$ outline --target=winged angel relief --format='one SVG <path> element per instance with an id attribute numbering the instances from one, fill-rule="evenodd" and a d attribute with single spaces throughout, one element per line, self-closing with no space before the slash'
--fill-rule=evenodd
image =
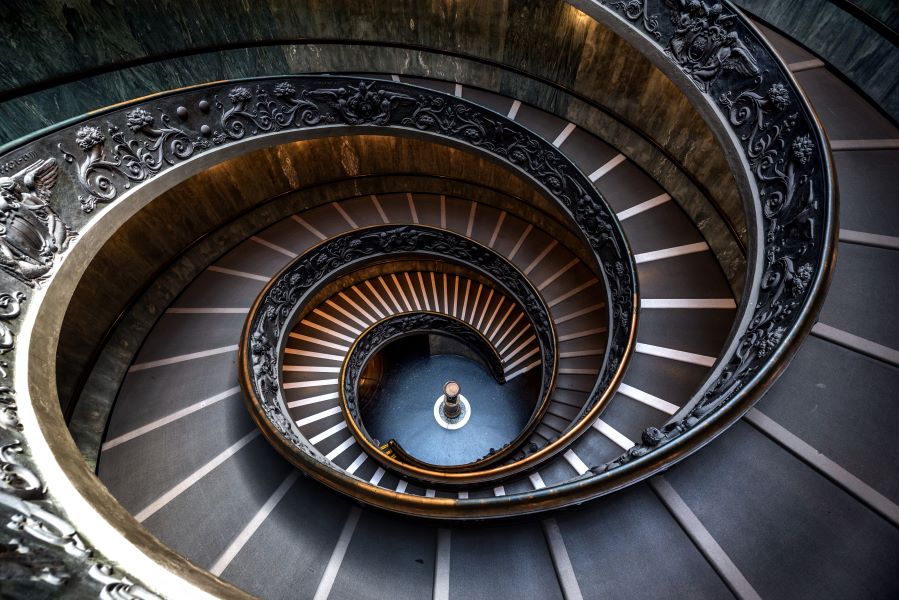
<path id="1" fill-rule="evenodd" d="M 58 165 L 54 158 L 38 160 L 11 177 L 0 177 L 0 268 L 29 285 L 36 285 L 44 279 L 53 267 L 56 256 L 66 249 L 70 240 L 76 234 L 69 229 L 49 205 L 50 194 L 58 176 Z"/>
<path id="2" fill-rule="evenodd" d="M 676 27 L 669 44 L 668 52 L 693 78 L 702 91 L 707 92 L 712 83 L 717 79 L 723 70 L 733 70 L 745 76 L 755 75 L 759 73 L 759 68 L 752 54 L 741 39 L 736 31 L 731 30 L 736 16 L 732 14 L 726 14 L 720 3 L 711 4 L 698 0 L 665 0 L 665 4 L 672 9 L 671 19 Z"/>

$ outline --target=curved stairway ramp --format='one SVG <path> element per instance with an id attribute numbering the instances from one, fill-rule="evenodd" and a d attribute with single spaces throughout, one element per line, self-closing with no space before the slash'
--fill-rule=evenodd
<path id="1" fill-rule="evenodd" d="M 596 376 L 595 358 L 605 345 L 604 309 L 596 276 L 549 235 L 518 218 L 472 201 L 427 195 L 395 194 L 350 199 L 297 214 L 252 237 L 206 270 L 166 312 L 146 342 L 127 376 L 115 407 L 100 462 L 100 473 L 112 490 L 116 490 L 115 472 L 130 476 L 136 466 L 120 451 L 105 453 L 153 422 L 169 423 L 173 414 L 183 414 L 186 399 L 169 406 L 148 406 L 147 399 L 158 396 L 160 388 L 179 389 L 207 368 L 223 371 L 215 377 L 219 391 L 235 390 L 237 373 L 233 363 L 246 311 L 269 277 L 311 245 L 354 226 L 380 223 L 394 214 L 397 223 L 418 222 L 437 226 L 458 224 L 460 232 L 493 248 L 514 262 L 544 296 L 554 318 L 561 347 L 556 389 L 548 413 L 535 433 L 544 438 L 556 437 L 582 403 Z M 585 450 L 570 449 L 543 483 L 568 480 L 591 466 L 613 458 L 648 426 L 661 424 L 678 406 L 642 389 L 664 389 L 688 398 L 711 364 L 731 324 L 733 310 L 715 307 L 733 305 L 733 300 L 702 302 L 709 289 L 709 279 L 718 278 L 718 290 L 727 290 L 720 270 L 711 260 L 709 278 L 696 269 L 695 255 L 665 259 L 669 264 L 684 260 L 685 268 L 649 272 L 654 285 L 665 274 L 671 285 L 701 297 L 693 304 L 681 301 L 684 308 L 669 308 L 665 298 L 652 310 L 681 317 L 674 330 L 666 333 L 663 319 L 644 318 L 638 334 L 640 357 L 634 359 L 636 372 L 644 378 L 627 376 L 623 392 L 608 409 L 613 417 L 598 422 L 583 442 Z M 349 331 L 334 324 L 334 318 L 357 330 L 342 313 L 328 306 L 328 311 L 312 317 L 302 324 L 314 330 L 297 335 L 346 348 Z M 506 310 L 493 328 L 507 353 L 519 347 L 524 330 Z M 394 289 L 393 278 L 380 295 L 388 307 L 415 307 L 413 290 Z M 337 392 L 335 387 L 288 388 L 288 400 L 298 408 L 304 402 Z M 497 494 L 531 490 L 540 475 L 486 493 Z M 707 349 L 705 355 L 677 349 L 678 340 L 688 339 L 690 330 L 704 336 L 689 349 Z M 334 434 L 341 416 L 334 414 L 309 426 Z M 366 297 L 386 315 L 386 309 L 365 283 Z M 346 440 L 329 439 L 327 443 L 354 455 Z M 319 381 L 315 374 L 290 373 L 290 380 Z M 153 411 L 134 422 L 136 404 Z M 213 324 L 217 325 L 215 338 L 199 333 Z M 467 285 L 459 291 L 458 311 L 465 303 Z M 226 298 L 232 306 L 210 306 Z M 434 218 L 429 222 L 420 215 L 426 211 Z M 214 438 L 209 442 L 220 447 L 223 440 Z M 146 454 L 135 445 L 136 458 Z M 694 277 L 691 291 L 687 273 Z M 389 478 L 383 484 L 400 485 Z M 427 490 L 412 489 L 423 496 Z M 708 325 L 717 323 L 714 334 Z M 512 339 L 520 343 L 509 348 Z M 204 455 L 215 455 L 211 448 Z"/>
<path id="2" fill-rule="evenodd" d="M 433 525 L 356 507 L 289 468 L 255 433 L 241 408 L 235 381 L 223 379 L 246 307 L 271 274 L 240 269 L 240 254 L 246 249 L 244 269 L 264 263 L 262 246 L 289 261 L 288 246 L 249 240 L 207 270 L 164 315 L 144 345 L 119 399 L 145 394 L 112 419 L 132 421 L 106 438 L 105 462 L 117 451 L 130 453 L 125 460 L 150 467 L 120 475 L 117 493 L 152 531 L 196 563 L 263 597 L 536 597 L 629 597 L 656 589 L 671 597 L 745 598 L 896 597 L 899 582 L 890 558 L 899 552 L 896 463 L 894 391 L 899 368 L 893 307 L 897 218 L 889 200 L 897 127 L 880 119 L 846 88 L 829 81 L 824 86 L 806 85 L 833 142 L 842 191 L 841 218 L 840 258 L 820 320 L 783 376 L 758 405 L 711 446 L 650 480 L 597 501 L 536 520 L 466 527 Z M 670 277 L 655 298 L 647 294 L 651 273 L 666 275 L 666 266 L 702 255 L 688 254 L 639 264 L 643 303 L 638 337 L 657 313 L 669 324 L 698 315 L 734 314 L 729 294 L 697 277 L 695 288 L 675 296 L 695 269 Z M 657 399 L 676 400 L 677 388 L 652 383 L 674 368 L 692 365 L 652 347 L 667 347 L 660 332 L 657 338 L 645 338 L 625 381 L 645 405 L 663 406 L 645 392 L 656 389 Z M 634 400 L 620 394 L 601 418 L 619 434 L 628 430 L 611 416 Z M 608 428 L 580 441 L 611 445 L 617 436 Z M 642 425 L 616 439 L 622 448 L 638 438 Z M 648 360 L 651 377 L 635 381 L 641 359 Z M 685 349 L 666 324 L 659 331 L 672 333 L 669 349 Z M 212 439 L 227 439 L 228 447 L 212 447 Z M 633 246 L 635 237 L 626 218 L 623 223 Z M 182 325 L 196 318 L 202 325 Z"/>
<path id="3" fill-rule="evenodd" d="M 236 482 L 264 508 L 265 501 L 280 498 L 277 473 L 252 469 L 263 457 L 281 465 L 249 422 L 239 396 L 234 361 L 241 327 L 249 306 L 269 278 L 312 245 L 357 228 L 386 223 L 418 223 L 451 229 L 491 248 L 513 262 L 542 294 L 554 319 L 561 350 L 556 390 L 546 416 L 535 433 L 540 444 L 554 437 L 573 418 L 596 377 L 596 361 L 605 345 L 605 312 L 597 276 L 552 236 L 517 216 L 471 200 L 409 192 L 344 199 L 289 217 L 248 239 L 210 267 L 166 311 L 140 351 L 117 399 L 99 464 L 100 476 L 118 499 L 163 540 L 201 564 L 231 568 L 234 556 L 217 554 L 195 531 L 184 539 L 178 524 L 199 507 L 190 499 L 220 478 L 219 469 L 236 468 Z M 562 124 L 553 136 L 562 150 L 582 159 L 586 168 L 607 156 L 605 172 L 594 180 L 618 212 L 637 257 L 642 298 L 637 351 L 619 394 L 585 436 L 544 469 L 501 485 L 448 492 L 416 485 L 387 474 L 357 448 L 333 406 L 336 387 L 297 388 L 287 392 L 296 419 L 309 429 L 309 439 L 322 444 L 341 468 L 381 486 L 422 497 L 471 498 L 520 494 L 570 480 L 614 458 L 633 445 L 646 427 L 662 424 L 692 395 L 714 361 L 731 327 L 736 306 L 722 272 L 695 227 L 671 199 L 642 172 L 599 140 Z M 340 294 L 301 326 L 316 325 L 302 335 L 342 351 L 354 331 L 368 321 L 358 309 L 377 314 L 366 299 L 387 316 L 387 308 L 416 308 L 425 298 L 401 276 L 371 283 L 380 299 L 363 283 L 363 294 Z M 552 116 L 528 107 L 529 125 L 555 123 Z M 161 457 L 138 483 L 134 481 L 134 471 L 147 469 L 146 455 Z M 198 390 L 161 401 L 161 390 Z M 207 526 L 223 531 L 236 528 L 211 518 Z M 316 381 L 319 376 L 291 373 L 289 379 Z M 183 460 L 182 437 L 191 448 L 189 461 Z M 518 335 L 506 322 L 502 334 Z M 459 289 L 460 309 L 467 294 Z M 557 138 L 567 130 L 570 140 Z"/>
<path id="4" fill-rule="evenodd" d="M 521 592 L 524 580 L 534 597 L 556 597 L 575 589 L 588 598 L 597 590 L 624 597 L 646 583 L 646 572 L 637 577 L 627 566 L 634 560 L 651 561 L 672 596 L 722 597 L 734 592 L 743 597 L 782 597 L 831 596 L 836 588 L 852 594 L 860 583 L 859 572 L 876 583 L 871 595 L 886 596 L 894 581 L 873 556 L 896 542 L 888 524 L 839 488 L 847 488 L 890 514 L 896 502 L 869 485 L 876 480 L 890 487 L 889 461 L 873 470 L 848 433 L 834 437 L 832 422 L 826 416 L 808 421 L 795 399 L 821 399 L 819 390 L 832 387 L 839 391 L 823 396 L 829 401 L 859 393 L 837 377 L 808 396 L 806 382 L 825 365 L 844 360 L 874 375 L 867 383 L 870 400 L 890 398 L 889 383 L 895 372 L 888 353 L 847 335 L 825 339 L 831 327 L 818 326 L 791 368 L 758 407 L 716 444 L 722 447 L 713 468 L 705 468 L 711 450 L 704 451 L 663 478 L 543 522 L 469 530 L 464 528 L 438 529 L 355 508 L 308 481 L 296 479 L 289 469 L 267 474 L 267 491 L 255 495 L 255 520 L 233 516 L 229 527 L 218 521 L 209 527 L 238 533 L 214 547 L 181 537 L 177 524 L 190 517 L 189 503 L 172 511 L 171 519 L 151 518 L 144 522 L 172 545 L 242 587 L 268 596 L 327 593 L 334 597 L 418 597 L 439 589 L 465 597 L 494 597 Z M 642 302 L 639 343 L 677 350 L 681 336 L 645 338 L 657 314 L 660 324 L 699 315 L 733 314 L 734 305 L 722 276 L 711 286 L 708 277 L 696 277 L 698 253 L 639 263 Z M 585 438 L 581 444 L 605 449 L 610 458 L 637 439 L 647 420 L 626 426 L 620 416 L 627 406 L 677 410 L 673 400 L 689 397 L 696 380 L 675 369 L 699 367 L 662 354 L 637 352 L 622 391 L 639 398 L 617 397 L 601 419 L 612 426 Z M 814 584 L 793 585 L 792 547 L 788 542 L 772 546 L 785 510 L 803 516 L 799 525 L 812 544 L 823 544 L 846 533 L 833 521 L 807 520 L 822 506 L 839 507 L 842 517 L 865 532 L 852 547 L 855 559 L 838 550 L 855 568 L 855 573 L 831 571 Z M 260 578 L 266 548 L 280 545 L 288 560 L 305 568 L 310 577 L 299 584 L 291 574 Z M 248 477 L 260 460 L 278 460 L 265 445 L 255 440 L 246 455 L 234 454 L 232 469 L 238 477 Z M 728 524 L 747 503 L 765 520 L 763 528 L 733 528 Z M 476 566 L 500 564 L 517 567 L 503 576 L 448 577 L 446 572 L 481 573 Z M 830 455 L 869 473 L 867 482 L 844 476 L 842 468 Z M 752 469 L 752 453 L 759 453 L 783 475 L 771 482 L 771 470 Z M 889 420 L 868 415 L 855 432 L 881 430 Z M 634 221 L 619 213 L 634 250 L 653 251 L 638 245 Z M 397 575 L 363 583 L 359 574 L 374 568 Z M 745 548 L 774 549 L 779 565 L 767 560 L 759 567 L 758 554 Z M 455 231 L 466 231 L 471 208 L 462 201 Z M 793 507 L 770 501 L 779 495 L 771 485 L 790 490 Z M 676 333 L 697 335 L 704 329 L 687 320 Z M 302 518 L 293 506 L 330 507 Z M 852 196 L 875 210 L 882 210 L 870 194 Z M 735 478 L 729 462 L 741 465 L 752 476 Z M 826 458 L 816 458 L 810 442 L 830 450 Z M 198 309 L 174 306 L 159 324 L 179 313 Z M 302 531 L 306 551 L 296 549 L 296 531 Z M 403 197 L 393 199 L 394 213 L 403 214 Z M 798 430 L 801 418 L 808 441 L 784 426 Z M 595 569 L 595 556 L 604 556 L 601 576 Z M 615 205 L 619 196 L 606 190 L 606 197 Z M 886 359 L 870 361 L 856 351 Z M 738 531 L 752 531 L 749 541 L 739 536 Z M 837 166 L 849 156 L 836 152 Z M 702 501 L 704 494 L 713 494 L 715 502 Z M 587 451 L 575 447 L 572 459 Z M 879 312 L 868 312 L 868 318 L 877 321 Z M 674 206 L 658 200 L 647 205 Z M 893 408 L 878 402 L 887 415 Z M 835 475 L 838 486 L 825 481 Z M 879 227 L 892 221 L 880 218 Z M 520 488 L 535 487 L 530 480 Z"/>

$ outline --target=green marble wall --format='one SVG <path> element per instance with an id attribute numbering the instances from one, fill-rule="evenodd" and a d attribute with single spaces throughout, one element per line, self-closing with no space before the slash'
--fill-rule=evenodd
<path id="1" fill-rule="evenodd" d="M 205 0 L 173 0 L 148 3 L 40 0 L 18 1 L 7 3 L 5 18 L 0 20 L 0 56 L 16 58 L 0 62 L 0 141 L 8 141 L 63 120 L 116 103 L 162 91 L 222 79 L 304 72 L 385 72 L 444 78 L 510 95 L 582 124 L 603 119 L 599 105 L 618 122 L 619 138 L 605 138 L 626 152 L 637 147 L 620 123 L 639 128 L 643 136 L 663 148 L 712 195 L 742 234 L 742 206 L 724 155 L 697 112 L 669 80 L 623 40 L 561 0 L 464 0 L 424 2 L 417 0 L 306 0 L 220 1 L 213 5 Z M 628 154 L 652 173 L 654 160 Z M 676 198 L 684 186 L 660 180 Z M 591 103 L 585 106 L 564 91 L 569 89 Z"/>
<path id="2" fill-rule="evenodd" d="M 827 0 L 734 0 L 737 5 L 771 24 L 802 44 L 831 64 L 864 92 L 895 121 L 899 122 L 899 48 L 857 19 Z M 899 15 L 899 3 L 891 0 L 885 3 L 881 0 L 870 2 L 880 15 L 895 18 Z"/>
<path id="3" fill-rule="evenodd" d="M 893 0 L 847 0 L 861 8 L 888 26 L 895 31 L 899 31 L 899 4 Z"/>

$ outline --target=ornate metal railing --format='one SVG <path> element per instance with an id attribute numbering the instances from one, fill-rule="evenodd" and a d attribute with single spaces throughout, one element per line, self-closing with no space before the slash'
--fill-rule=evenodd
<path id="1" fill-rule="evenodd" d="M 539 184 L 562 207 L 592 249 L 611 295 L 609 350 L 596 390 L 614 389 L 627 358 L 635 326 L 636 283 L 622 233 L 597 191 L 555 148 L 518 125 L 460 99 L 391 82 L 325 77 L 299 77 L 212 85 L 146 99 L 44 131 L 6 150 L 0 161 L 0 193 L 5 226 L 0 233 L 0 352 L 5 360 L 0 366 L 0 514 L 6 523 L 1 538 L 6 558 L 24 575 L 16 581 L 44 592 L 68 580 L 80 590 L 118 597 L 151 597 L 125 575 L 169 593 L 202 597 L 210 594 L 240 596 L 238 591 L 189 564 L 153 539 L 112 499 L 82 462 L 60 416 L 54 383 L 55 345 L 66 303 L 82 271 L 111 231 L 167 186 L 238 151 L 309 135 L 347 131 L 432 135 L 499 158 Z M 636 46 L 682 89 L 720 139 L 744 198 L 750 231 L 750 270 L 740 318 L 728 346 L 700 393 L 663 428 L 646 430 L 641 443 L 622 458 L 551 490 L 532 492 L 522 511 L 535 511 L 571 503 L 618 489 L 667 467 L 702 446 L 742 415 L 775 379 L 810 328 L 830 276 L 836 220 L 833 169 L 821 127 L 786 67 L 730 4 L 663 0 L 569 0 Z M 490 517 L 516 511 L 514 496 L 473 501 L 444 499 L 438 510 L 428 513 L 418 504 L 396 505 L 397 510 L 443 518 Z M 106 563 L 114 553 L 120 568 Z"/>
<path id="2" fill-rule="evenodd" d="M 355 342 L 341 371 L 341 402 L 350 429 L 362 447 L 385 466 L 405 476 L 428 482 L 459 483 L 482 480 L 500 470 L 511 474 L 528 468 L 533 461 L 527 459 L 502 467 L 489 467 L 515 451 L 531 434 L 546 410 L 554 384 L 558 356 L 556 336 L 548 308 L 537 290 L 513 264 L 488 248 L 460 235 L 445 230 L 419 225 L 384 225 L 355 230 L 322 242 L 294 260 L 269 282 L 260 294 L 249 314 L 240 349 L 241 380 L 251 413 L 285 457 L 330 485 L 347 492 L 335 478 L 334 468 L 303 437 L 288 415 L 280 381 L 283 350 L 294 323 L 321 289 L 336 279 L 376 262 L 401 259 L 428 259 L 454 263 L 484 275 L 527 315 L 536 335 L 541 357 L 541 386 L 533 412 L 521 432 L 503 448 L 479 460 L 452 468 L 430 469 L 400 461 L 382 452 L 366 433 L 356 401 L 355 388 L 362 367 L 372 352 L 383 340 L 381 334 L 399 334 L 398 325 L 421 324 L 427 313 L 416 313 L 421 319 L 376 324 Z M 353 487 L 360 499 L 366 500 L 365 488 L 356 481 Z"/>
<path id="3" fill-rule="evenodd" d="M 786 65 L 767 46 L 760 33 L 729 4 L 659 0 L 600 1 L 571 2 L 604 19 L 616 31 L 648 52 L 684 91 L 718 118 L 719 134 L 733 145 L 730 160 L 739 176 L 744 176 L 747 216 L 752 237 L 749 278 L 739 323 L 709 378 L 696 395 L 664 427 L 645 430 L 639 443 L 618 459 L 597 469 L 603 472 L 584 485 L 595 495 L 649 475 L 663 465 L 701 447 L 746 411 L 778 376 L 812 325 L 833 265 L 836 193 L 829 149 L 821 126 Z M 608 22 L 610 11 L 616 18 Z"/>

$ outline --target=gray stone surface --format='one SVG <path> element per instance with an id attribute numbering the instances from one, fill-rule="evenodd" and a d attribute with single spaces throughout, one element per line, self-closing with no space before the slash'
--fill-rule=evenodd
<path id="1" fill-rule="evenodd" d="M 727 298 L 733 296 L 724 278 L 713 278 L 708 275 L 721 267 L 709 252 L 699 252 L 665 259 L 642 263 L 637 266 L 639 277 L 641 298 Z"/>
<path id="2" fill-rule="evenodd" d="M 896 401 L 896 390 L 899 383 L 899 369 L 810 335 L 784 374 L 756 407 L 767 416 L 894 502 L 899 504 L 899 481 L 894 474 L 899 463 L 899 443 L 894 433 L 899 423 L 899 406 Z"/>
<path id="3" fill-rule="evenodd" d="M 899 96 L 896 92 L 899 85 L 894 73 L 899 72 L 899 48 L 829 0 L 737 0 L 736 4 L 775 26 L 810 49 L 833 65 L 863 90 L 895 120 L 899 118 Z"/>
<path id="4" fill-rule="evenodd" d="M 611 404 L 601 415 L 601 419 L 635 443 L 639 443 L 643 432 L 648 427 L 653 426 L 660 427 L 671 418 L 668 414 L 618 393 L 614 398 Z"/>
<path id="5" fill-rule="evenodd" d="M 222 577 L 256 596 L 274 599 L 313 598 L 350 508 L 349 504 L 343 497 L 331 492 L 312 479 L 300 477 L 224 572 Z"/>
<path id="6" fill-rule="evenodd" d="M 197 564 L 207 569 L 211 567 L 278 487 L 293 468 L 260 436 L 174 499 L 145 521 L 145 526 L 165 543 Z M 185 535 L 185 527 L 189 523 L 190 535 Z"/>
<path id="7" fill-rule="evenodd" d="M 820 314 L 821 322 L 891 348 L 899 348 L 899 318 L 894 314 L 899 303 L 899 289 L 895 284 L 895 277 L 899 270 L 899 252 L 853 244 L 839 243 L 838 258 L 829 293 Z"/>
<path id="8" fill-rule="evenodd" d="M 625 220 L 622 225 L 633 253 L 637 254 L 652 251 L 665 249 L 705 241 L 700 234 L 677 204 L 669 201 Z M 719 278 L 724 274 L 718 269 L 713 271 L 711 276 Z"/>
<path id="9" fill-rule="evenodd" d="M 693 353 L 716 357 L 721 352 L 730 332 L 736 311 L 725 309 L 645 309 L 640 311 L 638 341 L 644 343 L 682 350 Z"/>
<path id="10" fill-rule="evenodd" d="M 631 386 L 661 398 L 678 406 L 685 405 L 708 373 L 707 367 L 674 361 L 664 358 L 637 353 L 632 358 L 624 380 Z"/>
<path id="11" fill-rule="evenodd" d="M 429 598 L 432 590 L 436 544 L 436 531 L 432 527 L 399 519 L 382 513 L 365 511 L 361 516 L 333 587 L 330 597 L 375 600 L 386 598 L 406 599 Z"/>
<path id="12" fill-rule="evenodd" d="M 477 528 L 459 528 L 452 530 L 449 597 L 485 600 L 514 597 L 525 599 L 551 600 L 562 597 L 543 534 L 537 522 L 503 526 L 485 526 Z M 515 488 L 515 484 L 506 485 L 507 492 Z"/>
<path id="13" fill-rule="evenodd" d="M 646 485 L 642 485 L 572 511 L 563 512 L 556 517 L 584 599 L 643 597 L 650 590 L 650 594 L 671 598 L 712 599 L 731 598 L 731 593 L 684 532 Z M 650 564 L 653 568 L 640 568 Z"/>
<path id="14" fill-rule="evenodd" d="M 162 429 L 158 429 L 102 453 L 99 462 L 98 474 L 103 482 L 120 503 L 133 514 L 138 513 L 171 488 L 253 430 L 255 426 L 238 396 L 228 401 L 223 401 L 171 423 Z M 165 443 L 169 439 L 178 441 L 172 444 Z"/>
<path id="15" fill-rule="evenodd" d="M 806 93 L 814 99 L 813 104 L 828 136 L 832 140 L 885 139 L 899 139 L 899 129 L 863 98 L 833 74 L 826 69 L 813 69 L 797 73 L 796 77 Z M 890 80 L 896 77 L 890 78 L 884 74 L 883 79 Z"/>
<path id="16" fill-rule="evenodd" d="M 899 237 L 899 203 L 889 200 L 894 197 L 899 186 L 899 150 L 880 150 L 878 151 L 857 151 L 835 152 L 834 157 L 840 192 L 840 227 L 846 229 L 884 235 Z"/>
<path id="17" fill-rule="evenodd" d="M 851 496 L 746 423 L 740 422 L 706 448 L 670 470 L 665 477 L 762 598 L 805 599 L 860 597 L 891 599 L 899 593 L 899 574 L 888 556 L 895 556 L 899 550 L 899 529 L 858 502 Z"/>

